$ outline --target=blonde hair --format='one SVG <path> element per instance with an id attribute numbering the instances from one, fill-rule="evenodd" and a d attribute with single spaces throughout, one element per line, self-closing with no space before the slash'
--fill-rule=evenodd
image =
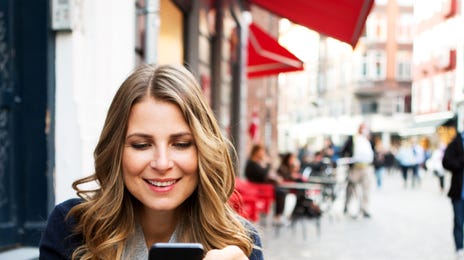
<path id="1" fill-rule="evenodd" d="M 166 65 L 156 67 L 149 65 L 141 65 L 123 83 L 113 99 L 98 143 L 94 151 L 95 171 L 94 175 L 74 181 L 73 188 L 84 201 L 72 208 L 68 216 L 74 217 L 78 221 L 74 233 L 82 235 L 84 243 L 75 250 L 72 259 L 117 259 L 121 258 L 125 242 L 134 230 L 136 220 L 134 211 L 137 201 L 125 188 L 122 173 L 122 155 L 129 114 L 132 106 L 148 95 L 155 98 L 176 104 L 180 109 L 193 134 L 198 154 L 198 172 L 199 180 L 197 189 L 184 203 L 179 209 L 179 225 L 182 229 L 178 235 L 179 242 L 200 242 L 206 250 L 223 248 L 227 245 L 236 245 L 248 255 L 252 253 L 253 243 L 248 230 L 233 209 L 229 206 L 228 201 L 234 190 L 235 174 L 232 156 L 236 154 L 233 146 L 222 133 L 212 111 L 205 100 L 198 84 L 192 74 L 184 66 Z M 95 181 L 100 185 L 94 190 L 79 189 L 79 185 Z"/>

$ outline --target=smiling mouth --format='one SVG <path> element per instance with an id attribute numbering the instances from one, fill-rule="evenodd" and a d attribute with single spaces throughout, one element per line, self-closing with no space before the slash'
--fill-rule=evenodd
<path id="1" fill-rule="evenodd" d="M 177 180 L 163 181 L 156 181 L 146 180 L 150 185 L 158 187 L 166 187 L 172 185 L 177 182 Z"/>

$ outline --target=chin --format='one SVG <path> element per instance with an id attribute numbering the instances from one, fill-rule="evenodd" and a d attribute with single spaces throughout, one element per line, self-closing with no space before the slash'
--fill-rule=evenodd
<path id="1" fill-rule="evenodd" d="M 173 211 L 177 209 L 180 205 L 179 203 L 179 205 L 171 203 L 153 203 L 151 204 L 144 204 L 145 207 L 150 210 L 157 211 Z"/>

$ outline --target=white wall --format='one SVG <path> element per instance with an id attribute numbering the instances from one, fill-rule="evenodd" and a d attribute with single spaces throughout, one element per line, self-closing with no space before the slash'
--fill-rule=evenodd
<path id="1" fill-rule="evenodd" d="M 56 107 L 55 164 L 55 188 L 56 204 L 76 195 L 71 186 L 72 182 L 79 178 L 89 175 L 93 173 L 93 151 L 99 136 L 106 114 L 107 109 L 116 90 L 135 65 L 134 49 L 135 45 L 135 8 L 134 1 L 120 0 L 75 0 L 72 7 L 73 27 L 72 32 L 58 32 L 56 38 L 56 90 L 55 103 Z"/>

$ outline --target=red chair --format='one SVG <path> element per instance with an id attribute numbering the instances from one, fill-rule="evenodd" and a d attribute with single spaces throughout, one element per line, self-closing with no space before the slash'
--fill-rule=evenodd
<path id="1" fill-rule="evenodd" d="M 246 219 L 255 222 L 259 220 L 259 216 L 256 205 L 255 200 L 253 197 L 247 196 L 243 197 L 236 189 L 229 199 L 229 203 L 234 210 L 240 215 Z"/>
<path id="2" fill-rule="evenodd" d="M 258 199 L 256 203 L 257 203 L 257 209 L 260 213 L 269 214 L 271 210 L 272 203 L 273 203 L 275 199 L 275 195 L 274 186 L 271 184 L 261 184 L 253 183 L 249 182 L 249 188 L 255 191 L 255 195 Z"/>
<path id="3" fill-rule="evenodd" d="M 252 221 L 258 221 L 260 214 L 269 214 L 271 209 L 272 204 L 275 198 L 274 195 L 274 186 L 271 184 L 264 184 L 254 183 L 238 178 L 237 177 L 236 182 L 235 191 L 233 196 L 231 196 L 231 204 L 237 211 L 240 214 L 244 217 Z"/>

